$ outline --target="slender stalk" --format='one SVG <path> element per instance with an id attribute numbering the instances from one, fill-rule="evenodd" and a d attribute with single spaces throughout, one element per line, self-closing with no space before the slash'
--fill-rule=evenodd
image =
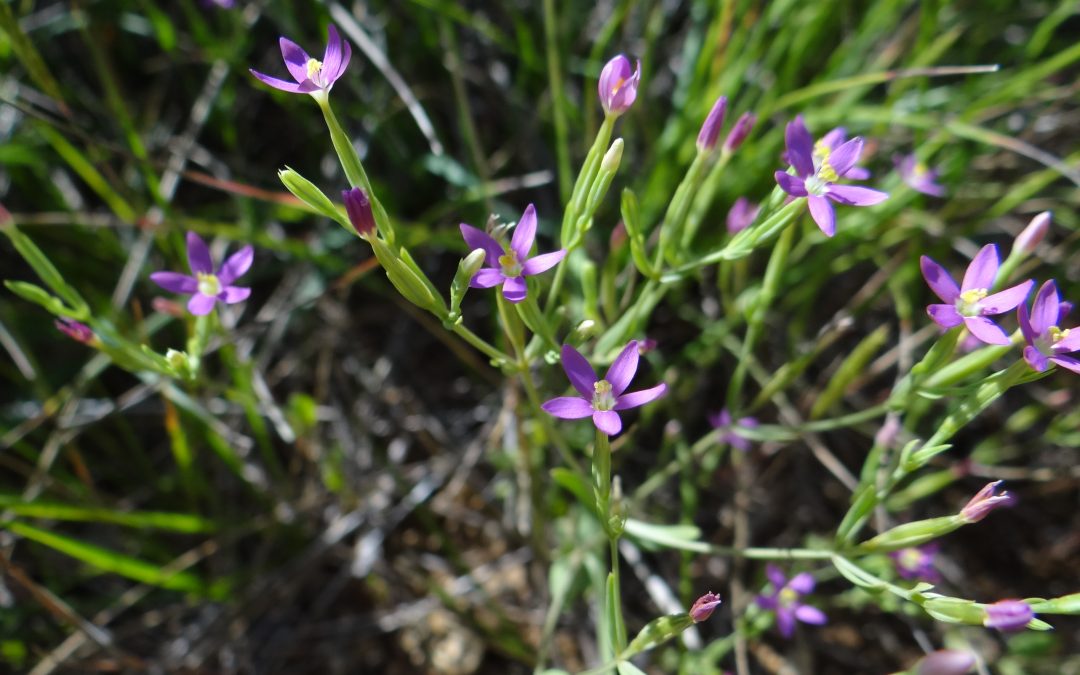
<path id="1" fill-rule="evenodd" d="M 516 362 L 514 358 L 500 350 L 478 336 L 462 324 L 456 322 L 451 329 L 451 331 L 482 352 L 494 360 L 508 364 L 512 364 Z"/>

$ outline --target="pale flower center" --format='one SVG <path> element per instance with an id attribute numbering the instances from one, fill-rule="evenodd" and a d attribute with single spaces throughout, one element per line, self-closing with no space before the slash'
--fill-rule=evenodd
<path id="1" fill-rule="evenodd" d="M 1048 331 L 1053 343 L 1056 344 L 1067 338 L 1072 330 L 1070 329 L 1061 329 L 1057 326 L 1051 326 Z"/>
<path id="2" fill-rule="evenodd" d="M 213 297 L 218 296 L 222 291 L 222 286 L 217 276 L 211 273 L 200 273 L 196 274 L 198 285 L 198 292 L 206 296 Z"/>
<path id="3" fill-rule="evenodd" d="M 592 403 L 592 407 L 597 411 L 609 411 L 615 406 L 615 398 L 612 392 L 612 385 L 606 380 L 600 380 L 594 383 L 594 393 Z"/>
<path id="4" fill-rule="evenodd" d="M 831 149 L 824 141 L 818 140 L 815 144 L 813 150 L 813 158 L 815 161 L 815 165 L 819 166 L 824 162 L 828 160 L 831 154 Z"/>
<path id="5" fill-rule="evenodd" d="M 511 250 L 499 257 L 498 261 L 500 265 L 502 274 L 506 277 L 512 278 L 521 276 L 522 272 L 522 267 L 515 252 Z"/>
<path id="6" fill-rule="evenodd" d="M 778 601 L 780 605 L 787 607 L 794 605 L 797 601 L 800 595 L 795 590 L 788 588 L 783 588 L 778 595 Z"/>
<path id="7" fill-rule="evenodd" d="M 307 78 L 322 86 L 322 79 L 321 77 L 323 65 L 320 61 L 314 58 L 310 58 L 306 64 Z"/>
<path id="8" fill-rule="evenodd" d="M 899 556 L 899 564 L 906 569 L 914 569 L 920 567 L 922 562 L 922 554 L 919 550 L 912 548 L 902 550 Z"/>
<path id="9" fill-rule="evenodd" d="M 967 317 L 981 316 L 981 308 L 980 301 L 988 296 L 988 290 L 984 288 L 966 290 L 960 294 L 955 305 L 957 312 L 961 315 Z"/>

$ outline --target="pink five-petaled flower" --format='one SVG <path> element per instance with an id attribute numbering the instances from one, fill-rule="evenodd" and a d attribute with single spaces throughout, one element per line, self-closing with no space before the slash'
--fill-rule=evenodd
<path id="1" fill-rule="evenodd" d="M 1020 600 L 1001 600 L 984 607 L 986 615 L 983 622 L 984 626 L 1008 632 L 1023 630 L 1034 617 L 1034 612 L 1028 604 Z"/>
<path id="2" fill-rule="evenodd" d="M 754 602 L 760 607 L 774 612 L 780 633 L 786 638 L 793 636 L 796 620 L 807 624 L 820 625 L 827 623 L 827 617 L 821 610 L 801 603 L 801 598 L 812 592 L 815 586 L 815 581 L 809 573 L 799 573 L 789 580 L 778 567 L 771 564 L 767 566 L 766 574 L 772 585 L 772 593 L 759 595 Z"/>
<path id="3" fill-rule="evenodd" d="M 738 435 L 732 427 L 740 427 L 748 429 L 754 429 L 759 425 L 759 421 L 753 417 L 744 417 L 735 422 L 728 409 L 724 408 L 717 413 L 708 415 L 708 421 L 713 428 L 723 431 L 720 440 L 743 452 L 748 452 L 751 446 L 750 440 Z"/>
<path id="4" fill-rule="evenodd" d="M 1015 501 L 1012 495 L 1005 491 L 995 495 L 997 489 L 1003 481 L 999 480 L 987 484 L 962 508 L 959 514 L 960 518 L 970 524 L 982 521 L 991 511 L 1004 506 L 1011 506 Z"/>
<path id="5" fill-rule="evenodd" d="M 209 250 L 203 240 L 193 232 L 188 232 L 186 237 L 189 265 L 193 276 L 166 271 L 152 273 L 150 277 L 157 285 L 171 292 L 193 295 L 187 306 L 192 314 L 199 316 L 209 314 L 218 300 L 230 305 L 243 301 L 250 295 L 251 289 L 231 285 L 234 281 L 248 271 L 252 264 L 254 252 L 250 245 L 244 247 L 226 259 L 219 269 L 215 272 Z"/>
<path id="6" fill-rule="evenodd" d="M 1074 372 L 1080 373 L 1080 360 L 1065 354 L 1080 350 L 1080 327 L 1061 329 L 1058 325 L 1063 315 L 1062 307 L 1055 280 L 1046 281 L 1036 295 L 1030 315 L 1025 302 L 1020 304 L 1018 311 L 1018 321 L 1027 345 L 1023 351 L 1024 358 L 1033 369 L 1040 372 L 1045 371 L 1051 362 Z"/>
<path id="7" fill-rule="evenodd" d="M 606 114 L 611 115 L 622 115 L 635 101 L 640 80 L 641 72 L 640 61 L 636 62 L 636 67 L 632 72 L 630 62 L 624 55 L 618 55 L 610 60 L 603 68 L 598 81 L 598 91 L 601 104 Z"/>
<path id="8" fill-rule="evenodd" d="M 340 37 L 335 27 L 331 24 L 328 29 L 328 41 L 322 61 L 311 57 L 298 45 L 285 37 L 279 39 L 281 52 L 287 69 L 295 82 L 289 82 L 249 69 L 254 76 L 266 84 L 279 90 L 294 93 L 328 92 L 336 81 L 343 75 L 351 57 L 351 45 Z"/>
<path id="9" fill-rule="evenodd" d="M 893 551 L 888 554 L 893 561 L 897 572 L 903 579 L 919 579 L 934 582 L 940 581 L 940 575 L 934 566 L 934 558 L 940 547 L 938 543 L 930 543 L 916 547 L 911 547 Z"/>
<path id="10" fill-rule="evenodd" d="M 696 600 L 690 609 L 689 614 L 694 623 L 700 623 L 708 619 L 716 608 L 722 603 L 721 597 L 717 594 L 709 592 Z"/>
<path id="11" fill-rule="evenodd" d="M 989 296 L 989 289 L 993 287 L 999 267 L 999 257 L 996 245 L 988 244 L 981 249 L 969 265 L 959 287 L 944 268 L 927 256 L 920 256 L 920 266 L 924 278 L 931 289 L 945 304 L 932 304 L 927 307 L 928 315 L 941 327 L 948 329 L 964 324 L 971 334 L 985 343 L 995 345 L 1008 345 L 1010 341 L 1007 333 L 986 316 L 1005 313 L 1015 308 L 1026 300 L 1035 281 L 1030 280 Z"/>
<path id="12" fill-rule="evenodd" d="M 487 233 L 464 223 L 460 224 L 460 230 L 470 250 L 482 249 L 486 252 L 485 265 L 471 279 L 470 286 L 476 288 L 490 288 L 501 284 L 504 297 L 512 303 L 522 302 L 527 294 L 527 285 L 524 277 L 539 274 L 556 265 L 568 253 L 564 249 L 528 258 L 535 238 L 537 223 L 536 211 L 533 205 L 529 204 L 515 227 L 509 247 L 505 247 Z"/>
<path id="13" fill-rule="evenodd" d="M 638 368 L 639 354 L 639 342 L 631 340 L 614 360 L 603 379 L 599 379 L 587 360 L 569 344 L 562 347 L 562 364 L 569 381 L 581 396 L 558 397 L 545 402 L 542 407 L 547 413 L 562 419 L 580 419 L 590 416 L 596 428 L 609 436 L 617 435 L 622 429 L 622 421 L 617 411 L 638 407 L 661 397 L 666 393 L 667 385 L 662 383 L 649 389 L 624 394 Z"/>
<path id="14" fill-rule="evenodd" d="M 852 206 L 866 206 L 879 203 L 888 197 L 886 193 L 859 186 L 841 185 L 836 182 L 850 172 L 862 151 L 863 141 L 857 137 L 846 142 L 822 157 L 820 162 L 815 162 L 813 141 L 800 116 L 787 125 L 785 135 L 788 159 L 795 171 L 795 176 L 779 170 L 775 174 L 775 179 L 782 189 L 794 198 L 807 197 L 811 215 L 823 233 L 830 237 L 835 234 L 835 213 L 830 201 Z M 819 143 L 819 149 L 827 147 L 824 143 Z"/>
<path id="15" fill-rule="evenodd" d="M 936 182 L 940 172 L 935 169 L 931 169 L 917 159 L 913 153 L 902 156 L 897 156 L 892 159 L 901 178 L 909 187 L 921 193 L 937 197 L 943 197 L 946 193 L 945 187 Z"/>

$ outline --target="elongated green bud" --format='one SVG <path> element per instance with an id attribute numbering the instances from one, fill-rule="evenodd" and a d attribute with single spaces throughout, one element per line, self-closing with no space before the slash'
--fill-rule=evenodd
<path id="1" fill-rule="evenodd" d="M 479 270 L 483 264 L 487 253 L 482 249 L 475 249 L 460 261 L 451 285 L 450 294 L 450 307 L 451 319 L 455 319 L 460 313 L 460 306 L 463 299 L 468 290 L 471 279 Z"/>
<path id="2" fill-rule="evenodd" d="M 293 169 L 287 167 L 279 171 L 278 176 L 285 187 L 296 197 L 314 211 L 335 221 L 348 230 L 352 231 L 349 221 L 323 192 L 315 185 Z"/>

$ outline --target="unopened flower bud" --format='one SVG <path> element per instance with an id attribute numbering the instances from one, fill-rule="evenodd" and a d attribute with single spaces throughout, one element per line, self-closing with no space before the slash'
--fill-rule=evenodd
<path id="1" fill-rule="evenodd" d="M 641 73 L 640 60 L 636 63 L 636 68 L 632 72 L 630 62 L 624 55 L 619 55 L 610 60 L 603 68 L 598 83 L 598 91 L 601 104 L 606 114 L 613 115 L 622 115 L 635 101 Z"/>
<path id="2" fill-rule="evenodd" d="M 720 96 L 716 101 L 702 125 L 697 138 L 697 149 L 702 152 L 710 151 L 715 148 L 724 120 L 727 104 L 727 100 L 726 96 Z"/>
<path id="3" fill-rule="evenodd" d="M 619 250 L 628 241 L 628 234 L 624 223 L 621 220 L 613 229 L 609 238 L 609 250 L 613 252 Z"/>
<path id="4" fill-rule="evenodd" d="M 1024 629 L 1034 617 L 1034 612 L 1028 604 L 1019 600 L 1003 600 L 985 606 L 985 618 L 982 625 L 1002 631 L 1018 631 Z"/>
<path id="5" fill-rule="evenodd" d="M 733 152 L 738 149 L 751 131 L 756 120 L 756 116 L 752 113 L 746 112 L 737 119 L 725 140 L 723 147 L 724 152 Z"/>
<path id="6" fill-rule="evenodd" d="M 975 658 L 972 653 L 958 650 L 940 650 L 930 653 L 920 661 L 915 671 L 916 675 L 963 675 L 969 672 L 975 664 Z"/>
<path id="7" fill-rule="evenodd" d="M 348 218 L 355 230 L 361 236 L 369 236 L 375 232 L 376 226 L 370 201 L 367 194 L 362 188 L 355 187 L 342 193 Z"/>
<path id="8" fill-rule="evenodd" d="M 999 480 L 988 484 L 977 493 L 960 511 L 960 518 L 969 523 L 979 522 L 995 509 L 1004 506 L 1011 505 L 1014 501 L 1014 497 L 1004 490 L 999 494 L 995 494 L 996 489 L 1003 481 Z"/>
<path id="9" fill-rule="evenodd" d="M 1014 241 L 1013 250 L 1023 254 L 1030 254 L 1034 251 L 1044 238 L 1048 231 L 1052 215 L 1050 211 L 1044 211 L 1034 217 Z"/>
<path id="10" fill-rule="evenodd" d="M 189 361 L 186 353 L 185 352 L 172 349 L 168 349 L 165 356 L 165 359 L 169 366 L 169 367 L 178 372 L 183 372 L 188 366 Z"/>
<path id="11" fill-rule="evenodd" d="M 86 325 L 80 322 L 66 318 L 59 318 L 54 323 L 55 327 L 61 332 L 76 341 L 85 344 L 90 344 L 96 340 L 94 332 Z"/>
<path id="12" fill-rule="evenodd" d="M 618 138 L 612 144 L 602 159 L 600 167 L 600 172 L 612 174 L 616 172 L 621 162 L 624 146 L 624 142 L 622 138 Z"/>
<path id="13" fill-rule="evenodd" d="M 716 607 L 720 605 L 722 601 L 719 595 L 709 592 L 697 599 L 690 609 L 689 614 L 694 623 L 700 623 L 708 619 L 712 614 Z"/>
<path id="14" fill-rule="evenodd" d="M 874 444 L 882 448 L 892 448 L 894 447 L 901 428 L 900 417 L 895 413 L 890 413 L 886 418 L 885 422 L 875 435 L 874 440 Z"/>

